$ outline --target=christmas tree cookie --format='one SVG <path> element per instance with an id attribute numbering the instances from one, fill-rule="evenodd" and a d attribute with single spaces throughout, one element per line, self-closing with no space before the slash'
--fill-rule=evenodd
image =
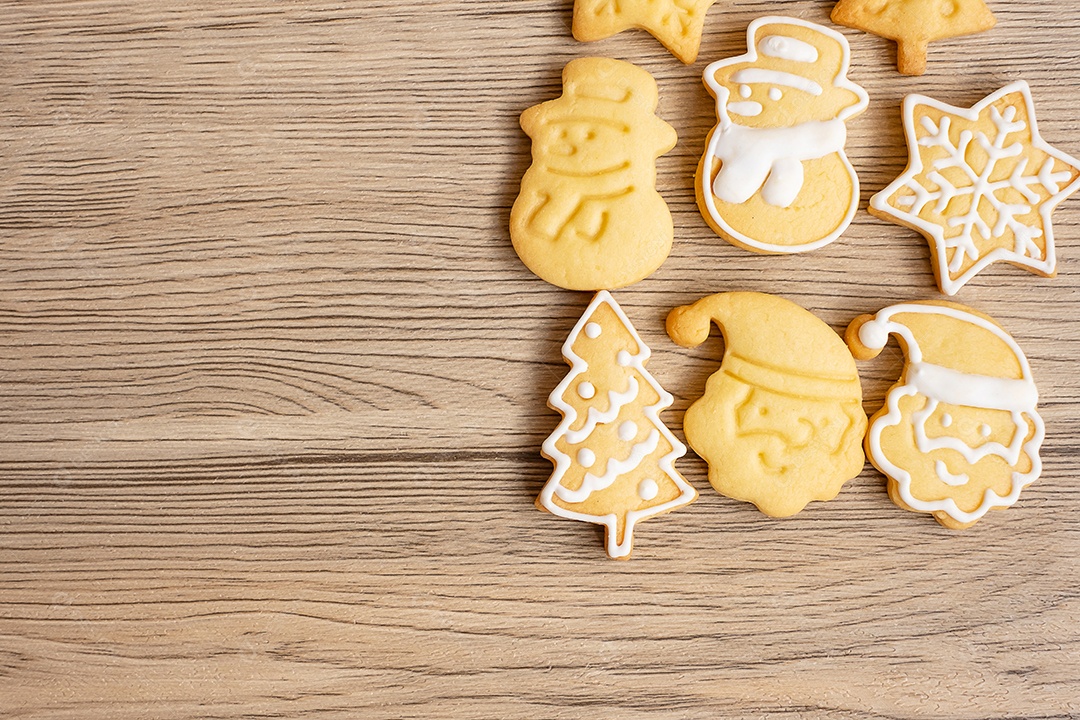
<path id="1" fill-rule="evenodd" d="M 629 63 L 605 58 L 585 58 L 572 61 L 563 69 L 563 96 L 524 111 L 520 124 L 533 141 L 533 163 L 522 180 L 521 191 L 511 211 L 510 236 L 516 251 L 526 266 L 541 278 L 565 289 L 584 290 L 614 289 L 637 282 L 655 271 L 669 255 L 673 239 L 673 220 L 665 202 L 656 190 L 656 159 L 674 147 L 677 137 L 674 129 L 655 115 L 659 93 L 651 74 Z"/>
<path id="2" fill-rule="evenodd" d="M 1041 468 L 1039 450 L 1044 437 L 1044 424 L 1036 409 L 1038 395 L 1026 357 L 1017 344 L 993 319 L 968 307 L 950 302 L 913 302 L 887 307 L 876 314 L 857 317 L 847 329 L 846 339 L 857 359 L 872 359 L 886 346 L 890 333 L 898 338 L 906 357 L 901 379 L 888 391 L 885 405 L 872 417 L 865 449 L 872 463 L 889 478 L 889 495 L 899 507 L 918 512 L 931 513 L 940 524 L 958 530 L 977 523 L 989 510 L 1013 506 L 1024 488 L 1038 478 Z"/>
<path id="3" fill-rule="evenodd" d="M 630 28 L 645 29 L 664 45 L 669 51 L 684 63 L 689 64 L 695 61 L 699 51 L 706 13 L 716 0 L 575 0 L 572 30 L 575 39 L 585 42 L 604 39 Z"/>
<path id="4" fill-rule="evenodd" d="M 668 315 L 667 330 L 674 343 L 692 348 L 706 341 L 714 321 L 724 333 L 725 353 L 719 370 L 708 379 L 704 396 L 691 405 L 684 417 L 684 432 L 691 447 L 709 463 L 709 481 L 720 494 L 754 503 L 763 513 L 778 518 L 799 513 L 809 502 L 834 499 L 846 481 L 858 475 L 864 464 L 862 441 L 867 422 L 861 403 L 861 387 L 854 360 L 841 338 L 827 325 L 802 307 L 776 296 L 752 292 L 729 292 L 704 298 L 691 305 L 677 308 Z"/>
<path id="5" fill-rule="evenodd" d="M 674 400 L 643 366 L 651 354 L 611 294 L 601 291 L 595 297 L 563 345 L 563 355 L 572 369 L 549 396 L 549 404 L 563 415 L 562 421 L 543 445 L 543 454 L 555 464 L 554 472 L 536 500 L 537 506 L 558 516 L 604 525 L 606 532 L 606 549 L 610 558 L 627 559 L 631 553 L 635 526 L 641 521 L 691 503 L 698 495 L 672 464 L 687 451 L 658 417 Z"/>
<path id="6" fill-rule="evenodd" d="M 931 253 L 938 284 L 943 292 L 952 296 L 977 273 L 995 261 L 1004 261 L 1050 278 L 1057 272 L 1051 213 L 1060 202 L 1080 188 L 1080 161 L 1048 145 L 1038 133 L 1030 90 L 1025 82 L 1019 81 L 1002 88 L 969 109 L 954 107 L 920 95 L 906 96 L 903 106 L 903 120 L 909 151 L 909 165 L 903 174 L 870 200 L 869 210 L 872 214 L 919 231 L 931 241 Z"/>
<path id="7" fill-rule="evenodd" d="M 898 69 L 904 75 L 922 75 L 926 72 L 928 45 L 933 41 L 985 31 L 993 27 L 997 22 L 984 0 L 839 0 L 831 14 L 832 21 L 841 25 L 870 32 L 898 43 Z"/>
<path id="8" fill-rule="evenodd" d="M 747 54 L 712 63 L 705 69 L 704 82 L 716 100 L 717 125 L 710 132 L 695 182 L 699 209 L 712 229 L 733 244 L 755 252 L 790 253 L 809 251 L 834 241 L 847 227 L 856 213 L 859 196 L 859 180 L 845 153 L 846 122 L 866 109 L 869 100 L 864 90 L 846 78 L 850 50 L 844 37 L 833 30 L 798 19 L 765 16 L 752 22 L 747 30 Z"/>

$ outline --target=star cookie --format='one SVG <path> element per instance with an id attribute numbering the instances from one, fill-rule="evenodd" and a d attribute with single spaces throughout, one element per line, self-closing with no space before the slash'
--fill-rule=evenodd
<path id="1" fill-rule="evenodd" d="M 832 22 L 871 33 L 898 42 L 898 70 L 904 75 L 922 75 L 926 71 L 928 43 L 942 39 L 976 33 L 991 29 L 997 22 L 984 0 L 839 0 L 831 15 Z"/>
<path id="2" fill-rule="evenodd" d="M 920 95 L 907 95 L 903 105 L 903 120 L 909 151 L 909 166 L 902 175 L 870 199 L 870 214 L 918 230 L 931 241 L 932 262 L 940 289 L 948 295 L 953 295 L 977 273 L 995 261 L 1008 262 L 1049 278 L 1057 273 L 1051 213 L 1060 202 L 1080 188 L 1080 161 L 1048 145 L 1038 133 L 1030 88 L 1020 80 L 999 90 L 968 109 L 954 107 Z"/>
<path id="3" fill-rule="evenodd" d="M 682 62 L 690 64 L 696 60 L 699 51 L 706 13 L 716 0 L 575 0 L 572 31 L 575 38 L 583 42 L 605 39 L 630 28 L 638 28 L 648 31 Z"/>

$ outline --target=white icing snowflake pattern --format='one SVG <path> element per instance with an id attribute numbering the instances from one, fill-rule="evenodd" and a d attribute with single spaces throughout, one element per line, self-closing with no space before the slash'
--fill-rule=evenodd
<path id="1" fill-rule="evenodd" d="M 953 107 L 919 95 L 907 96 L 904 105 L 904 122 L 911 160 L 907 171 L 871 200 L 872 208 L 924 233 L 935 243 L 936 271 L 942 291 L 952 296 L 981 269 L 1000 259 L 1052 277 L 1056 267 L 1050 212 L 1080 186 L 1080 162 L 1044 143 L 1037 130 L 1029 86 L 1021 81 L 1002 88 L 968 110 Z"/>

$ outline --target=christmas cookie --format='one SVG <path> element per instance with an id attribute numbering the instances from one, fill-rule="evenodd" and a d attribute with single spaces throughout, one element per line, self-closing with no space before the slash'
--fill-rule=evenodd
<path id="1" fill-rule="evenodd" d="M 655 271 L 668 256 L 673 240 L 673 220 L 666 204 L 655 188 L 655 160 L 676 145 L 676 130 L 653 114 L 658 104 L 658 89 L 651 75 L 630 63 L 604 58 L 587 58 L 571 61 L 563 71 L 563 96 L 524 111 L 520 126 L 533 140 L 533 163 L 522 180 L 521 190 L 511 212 L 510 233 L 515 250 L 528 268 L 548 282 L 572 290 L 614 289 L 634 283 Z"/>
<path id="2" fill-rule="evenodd" d="M 695 501 L 697 493 L 681 476 L 672 464 L 687 451 L 658 417 L 674 400 L 643 366 L 651 354 L 615 300 L 606 292 L 599 292 L 565 341 L 562 353 L 572 369 L 550 395 L 548 404 L 563 415 L 562 421 L 543 445 L 543 454 L 555 464 L 554 472 L 537 499 L 537 506 L 562 517 L 605 525 L 607 555 L 623 560 L 631 554 L 634 530 L 638 522 Z"/>
<path id="3" fill-rule="evenodd" d="M 903 120 L 909 151 L 909 165 L 903 174 L 870 200 L 869 211 L 874 215 L 917 230 L 931 241 L 932 262 L 941 291 L 951 296 L 988 264 L 1001 260 L 1050 278 L 1057 272 L 1051 214 L 1056 206 L 1080 187 L 1080 161 L 1049 146 L 1038 133 L 1029 85 L 1020 80 L 1001 89 L 969 109 L 957 108 L 920 95 L 907 95 L 903 104 Z"/>
<path id="4" fill-rule="evenodd" d="M 994 27 L 996 20 L 984 0 L 839 0 L 831 15 L 832 21 L 841 25 L 870 32 L 898 43 L 898 69 L 904 75 L 921 75 L 926 71 L 928 44 L 938 40 L 981 32 Z"/>
<path id="5" fill-rule="evenodd" d="M 698 55 L 706 13 L 716 0 L 575 0 L 572 30 L 574 38 L 584 42 L 604 39 L 630 28 L 645 29 L 664 45 L 673 55 L 686 64 L 694 63 Z"/>
<path id="6" fill-rule="evenodd" d="M 832 242 L 848 227 L 855 213 L 859 197 L 858 177 L 845 154 L 846 121 L 864 111 L 869 101 L 864 89 L 846 79 L 850 48 L 842 35 L 825 27 L 793 18 L 767 17 L 752 21 L 747 32 L 747 54 L 712 63 L 705 69 L 704 82 L 715 99 L 718 123 L 711 132 L 696 176 L 698 206 L 712 229 L 733 244 L 752 251 L 767 253 L 792 253 L 812 250 Z"/>
<path id="7" fill-rule="evenodd" d="M 870 461 L 888 477 L 889 496 L 901 508 L 932 514 L 941 525 L 958 530 L 974 524 L 990 510 L 1014 505 L 1022 489 L 1039 477 L 1041 466 L 1039 451 L 1044 435 L 1043 421 L 1036 410 L 1038 395 L 1027 360 L 1016 342 L 992 319 L 965 306 L 948 302 L 914 302 L 888 307 L 874 315 L 858 316 L 847 329 L 846 339 L 856 359 L 874 358 L 886 345 L 890 334 L 896 335 L 907 357 L 901 378 L 888 392 L 885 406 L 872 417 L 865 443 Z"/>
<path id="8" fill-rule="evenodd" d="M 858 475 L 864 464 L 862 441 L 867 422 L 861 403 L 861 387 L 853 358 L 838 335 L 814 315 L 794 303 L 772 295 L 750 292 L 730 292 L 707 297 L 671 312 L 667 320 L 667 332 L 677 344 L 693 348 L 708 338 L 712 321 L 724 332 L 725 353 L 719 370 L 708 379 L 704 394 L 685 413 L 684 430 L 689 445 L 709 464 L 709 481 L 720 494 L 754 503 L 765 514 L 776 517 L 792 516 L 813 501 L 834 499 L 846 481 Z"/>

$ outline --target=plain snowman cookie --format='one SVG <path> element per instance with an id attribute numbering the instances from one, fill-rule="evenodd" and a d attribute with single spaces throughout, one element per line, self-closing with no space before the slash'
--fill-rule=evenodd
<path id="1" fill-rule="evenodd" d="M 658 101 L 657 85 L 649 73 L 629 63 L 605 58 L 588 58 L 571 61 L 563 70 L 563 96 L 525 110 L 520 126 L 532 139 L 532 164 L 525 174 L 510 217 L 510 237 L 520 258 L 531 271 L 552 284 L 571 290 L 615 289 L 637 282 L 655 271 L 669 255 L 673 239 L 673 222 L 666 203 L 656 190 L 656 159 L 674 147 L 678 136 L 673 128 L 654 114 Z"/>
<path id="2" fill-rule="evenodd" d="M 1013 338 L 990 317 L 957 303 L 928 301 L 899 304 L 855 319 L 847 328 L 846 339 L 856 359 L 874 358 L 886 345 L 891 334 L 898 338 L 906 357 L 901 379 L 888 391 L 885 405 L 872 417 L 865 444 L 870 461 L 888 477 L 889 495 L 898 506 L 916 512 L 931 513 L 941 525 L 955 530 L 971 526 L 989 511 L 1014 505 L 1024 487 L 1036 480 L 1041 470 L 1039 451 L 1044 435 L 1044 424 L 1036 409 L 1038 395 L 1026 357 Z"/>
<path id="3" fill-rule="evenodd" d="M 575 39 L 585 42 L 604 39 L 630 28 L 645 29 L 664 45 L 673 55 L 686 64 L 694 63 L 699 51 L 706 13 L 716 0 L 575 0 L 572 30 Z"/>
<path id="4" fill-rule="evenodd" d="M 861 473 L 864 463 L 862 441 L 867 422 L 861 403 L 861 387 L 854 360 L 839 335 L 809 311 L 777 296 L 753 292 L 731 292 L 706 297 L 690 305 L 674 309 L 667 318 L 667 332 L 676 344 L 692 348 L 706 341 L 714 321 L 724 333 L 725 351 L 720 368 L 708 379 L 703 397 L 692 404 L 685 414 L 684 431 L 689 445 L 709 464 L 708 477 L 714 488 L 723 495 L 753 503 L 768 516 L 781 517 L 797 514 L 810 502 L 834 499 L 845 482 Z"/>
<path id="5" fill-rule="evenodd" d="M 704 83 L 715 98 L 718 122 L 709 135 L 695 181 L 699 209 L 712 229 L 730 242 L 751 251 L 767 253 L 792 253 L 812 250 L 832 242 L 849 226 L 859 201 L 859 180 L 845 153 L 846 122 L 866 109 L 869 101 L 864 89 L 848 80 L 849 47 L 843 36 L 828 28 L 794 18 L 764 17 L 751 22 L 747 34 L 747 54 L 711 63 L 704 72 Z"/>
<path id="6" fill-rule="evenodd" d="M 695 501 L 697 493 L 674 468 L 674 461 L 687 451 L 660 420 L 659 413 L 674 402 L 644 367 L 651 353 L 614 299 L 606 291 L 597 294 L 567 338 L 562 353 L 572 369 L 549 396 L 549 405 L 563 415 L 562 421 L 543 445 L 543 455 L 555 464 L 554 471 L 536 501 L 538 507 L 565 518 L 600 524 L 606 528 L 606 550 L 611 558 L 626 559 L 631 554 L 634 530 L 639 522 Z"/>

